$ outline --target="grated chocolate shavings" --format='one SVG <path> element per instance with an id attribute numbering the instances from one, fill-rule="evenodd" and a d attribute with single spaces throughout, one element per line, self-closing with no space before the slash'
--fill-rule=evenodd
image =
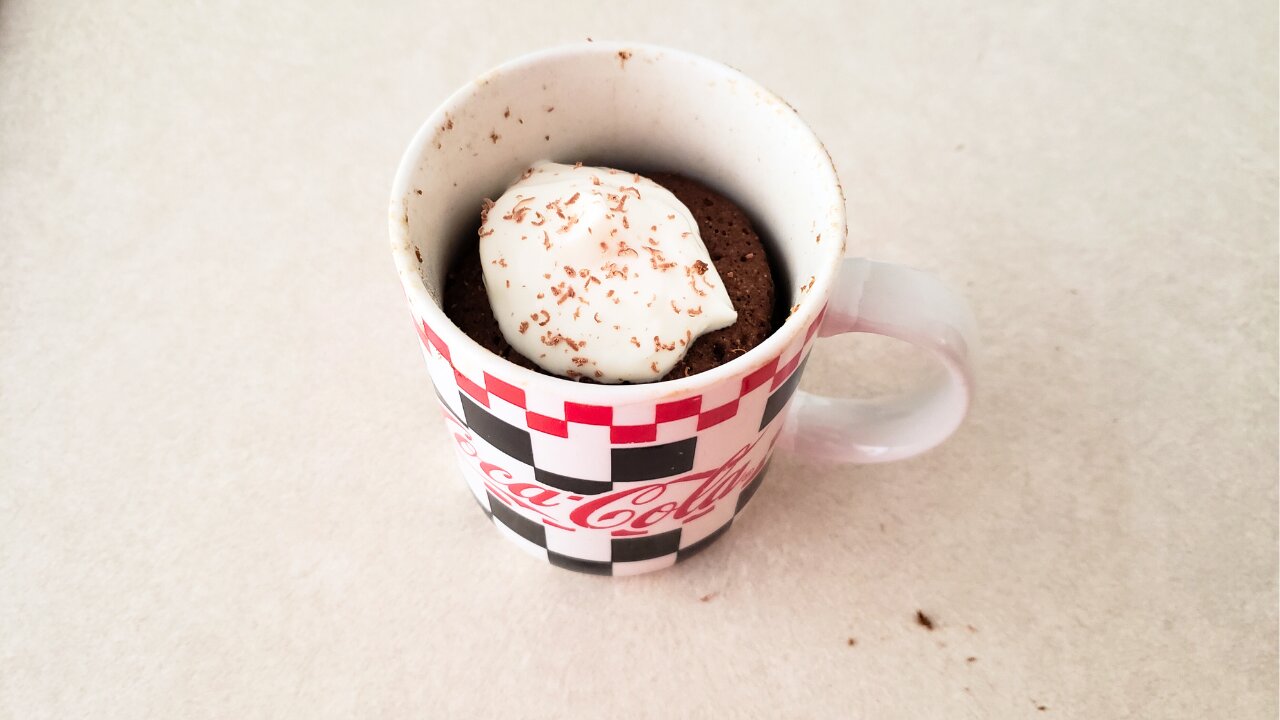
<path id="1" fill-rule="evenodd" d="M 653 339 L 654 340 L 655 352 L 666 351 L 670 351 L 675 349 L 676 345 L 674 342 L 670 343 L 662 343 L 659 336 L 655 335 Z"/>

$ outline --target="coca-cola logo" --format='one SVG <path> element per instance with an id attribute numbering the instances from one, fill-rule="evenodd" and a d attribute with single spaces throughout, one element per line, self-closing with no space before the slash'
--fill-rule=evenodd
<path id="1" fill-rule="evenodd" d="M 689 523 L 712 512 L 722 500 L 733 497 L 752 481 L 763 466 L 765 453 L 752 462 L 750 458 L 760 441 L 759 437 L 743 446 L 717 468 L 586 497 L 536 483 L 516 480 L 512 474 L 500 466 L 479 457 L 470 430 L 450 413 L 445 412 L 455 443 L 474 469 L 480 473 L 485 488 L 501 502 L 539 517 L 545 524 L 569 531 L 584 530 L 608 531 L 615 537 L 646 535 L 665 521 L 674 521 L 680 525 Z"/>

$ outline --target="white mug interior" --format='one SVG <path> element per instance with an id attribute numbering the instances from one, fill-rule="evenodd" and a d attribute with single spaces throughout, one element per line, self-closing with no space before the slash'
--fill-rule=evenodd
<path id="1" fill-rule="evenodd" d="M 846 238 L 844 199 L 832 162 L 818 139 L 787 103 L 734 69 L 683 51 L 632 43 L 583 43 L 530 54 L 493 70 L 456 92 L 423 125 L 403 158 L 393 186 L 390 219 L 393 253 L 413 311 L 434 328 L 461 335 L 441 310 L 446 272 L 463 243 L 474 242 L 482 198 L 496 198 L 535 160 L 606 165 L 633 172 L 670 171 L 700 180 L 738 203 L 756 223 L 774 264 L 776 289 L 790 316 L 762 345 L 720 367 L 693 377 L 635 386 L 581 386 L 579 392 L 617 398 L 623 392 L 631 400 L 655 387 L 669 393 L 692 381 L 704 383 L 775 354 L 793 335 L 813 321 L 830 293 Z M 560 381 L 511 365 L 510 373 L 533 383 Z M 468 349 L 483 352 L 468 337 Z"/>

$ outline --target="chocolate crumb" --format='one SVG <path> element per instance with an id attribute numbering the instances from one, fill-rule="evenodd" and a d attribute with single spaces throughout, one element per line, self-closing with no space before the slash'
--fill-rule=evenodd
<path id="1" fill-rule="evenodd" d="M 496 131 L 491 131 L 489 137 L 492 143 L 496 144 L 501 137 Z"/>
<path id="2" fill-rule="evenodd" d="M 509 118 L 510 116 L 510 111 L 509 106 L 504 109 L 503 117 L 505 118 Z"/>
<path id="3" fill-rule="evenodd" d="M 970 656 L 965 659 L 966 663 L 972 663 L 977 661 L 977 658 L 973 656 Z"/>
<path id="4" fill-rule="evenodd" d="M 522 335 L 526 332 L 529 326 L 529 321 L 522 321 L 519 326 L 518 330 Z"/>
<path id="5" fill-rule="evenodd" d="M 715 598 L 718 594 L 718 592 L 711 592 L 703 595 L 699 598 L 700 602 L 708 602 Z"/>
<path id="6" fill-rule="evenodd" d="M 620 66 L 624 68 L 627 61 L 632 57 L 632 52 L 623 50 L 618 52 L 617 55 L 620 60 Z"/>
<path id="7" fill-rule="evenodd" d="M 415 247 L 414 252 L 418 263 L 422 263 L 423 259 L 421 254 L 419 250 Z"/>
<path id="8" fill-rule="evenodd" d="M 545 141 L 549 141 L 550 140 L 550 136 L 549 135 L 545 135 L 544 138 Z"/>
<path id="9" fill-rule="evenodd" d="M 916 615 L 916 622 L 923 627 L 930 631 L 932 631 L 935 627 L 932 619 L 921 610 L 917 610 Z"/>
<path id="10" fill-rule="evenodd" d="M 415 189 L 415 193 L 418 195 L 422 195 L 423 193 L 423 191 L 419 189 Z"/>
<path id="11" fill-rule="evenodd" d="M 853 647 L 857 645 L 857 641 L 856 638 L 850 637 L 848 638 L 847 639 L 847 644 L 849 647 Z"/>

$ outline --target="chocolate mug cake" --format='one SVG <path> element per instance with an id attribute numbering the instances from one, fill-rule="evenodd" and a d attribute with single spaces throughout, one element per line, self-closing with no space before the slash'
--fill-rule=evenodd
<path id="1" fill-rule="evenodd" d="M 479 213 L 479 242 L 466 240 L 447 274 L 443 306 L 448 318 L 485 349 L 528 369 L 586 382 L 648 382 L 686 377 L 726 364 L 764 341 L 776 328 L 775 285 L 767 251 L 746 213 L 729 199 L 691 178 L 671 173 L 656 173 L 648 178 L 612 169 L 539 163 L 529 168 L 495 204 L 487 199 Z M 495 311 L 495 298 L 505 305 L 505 328 Z"/>

